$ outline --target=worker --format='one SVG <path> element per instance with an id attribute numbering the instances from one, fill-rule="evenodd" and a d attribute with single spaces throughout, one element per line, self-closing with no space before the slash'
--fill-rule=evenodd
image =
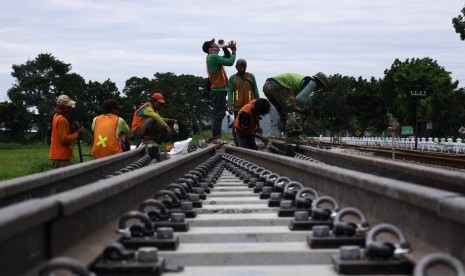
<path id="1" fill-rule="evenodd" d="M 73 144 L 84 132 L 84 128 L 78 125 L 78 129 L 73 133 L 71 129 L 68 120 L 65 116 L 72 112 L 72 108 L 76 102 L 72 100 L 66 95 L 60 95 L 56 101 L 55 113 L 52 122 L 51 144 L 49 158 L 52 162 L 52 169 L 64 167 L 70 165 L 70 160 L 74 158 Z"/>
<path id="2" fill-rule="evenodd" d="M 234 123 L 234 127 L 232 131 L 235 145 L 239 147 L 257 150 L 258 148 L 255 141 L 255 137 L 261 139 L 264 144 L 268 144 L 269 140 L 263 136 L 263 131 L 260 125 L 261 116 L 268 114 L 270 111 L 270 102 L 266 99 L 260 98 L 251 101 L 245 105 L 239 110 L 238 115 L 235 119 Z"/>
<path id="3" fill-rule="evenodd" d="M 223 119 L 227 109 L 226 97 L 229 89 L 227 76 L 223 66 L 233 66 L 236 56 L 236 43 L 232 41 L 226 46 L 222 47 L 224 53 L 223 57 L 219 55 L 220 47 L 215 43 L 215 39 L 203 42 L 202 48 L 203 52 L 207 54 L 206 63 L 208 78 L 211 84 L 210 89 L 210 93 L 211 103 L 213 107 L 212 116 L 212 143 L 219 145 L 225 144 L 227 142 L 221 139 L 221 128 Z M 230 48 L 232 53 L 229 52 L 228 48 Z"/>
<path id="4" fill-rule="evenodd" d="M 161 138 L 161 134 L 166 134 L 172 138 L 174 131 L 169 125 L 177 125 L 177 120 L 160 116 L 159 111 L 160 109 L 166 102 L 163 95 L 158 92 L 152 94 L 149 101 L 141 105 L 134 113 L 132 125 L 132 136 L 140 140 L 145 141 L 155 141 Z"/>
<path id="5" fill-rule="evenodd" d="M 255 77 L 252 73 L 246 72 L 247 66 L 247 61 L 241 58 L 236 61 L 236 65 L 237 73 L 233 75 L 229 78 L 228 105 L 228 109 L 233 112 L 235 119 L 237 116 L 239 110 L 251 100 L 260 98 Z"/>
<path id="6" fill-rule="evenodd" d="M 128 141 L 127 136 L 130 132 L 130 130 L 124 119 L 118 116 L 119 114 L 119 110 L 122 108 L 115 99 L 106 99 L 103 103 L 104 114 L 94 117 L 92 124 L 92 129 L 94 133 L 94 140 L 92 150 L 92 155 L 94 159 L 96 159 L 120 153 L 128 149 Z"/>
<path id="7" fill-rule="evenodd" d="M 326 75 L 320 72 L 311 77 L 296 73 L 284 73 L 267 79 L 263 87 L 263 91 L 265 95 L 271 103 L 276 109 L 279 114 L 282 128 L 286 134 L 286 139 L 291 142 L 299 143 L 304 141 L 302 135 L 302 127 L 306 116 L 310 113 L 311 109 L 309 104 L 312 95 L 315 91 L 319 91 L 326 88 L 328 83 Z"/>

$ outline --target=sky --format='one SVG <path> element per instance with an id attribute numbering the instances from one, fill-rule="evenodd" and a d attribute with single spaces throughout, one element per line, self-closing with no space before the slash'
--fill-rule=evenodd
<path id="1" fill-rule="evenodd" d="M 19 65 L 34 60 L 40 53 L 49 53 L 62 62 L 71 64 L 73 73 L 81 75 L 85 80 L 102 82 L 111 79 L 122 93 L 126 80 L 134 76 L 152 78 L 155 73 L 171 72 L 177 75 L 186 74 L 205 77 L 205 55 L 201 49 L 203 42 L 212 38 L 237 41 L 237 58 L 245 58 L 248 63 L 247 71 L 255 75 L 260 90 L 267 78 L 286 72 L 291 72 L 312 75 L 320 71 L 328 75 L 340 74 L 346 76 L 369 78 L 383 78 L 385 70 L 390 68 L 396 58 L 404 61 L 409 58 L 431 58 L 451 74 L 453 81 L 459 80 L 459 87 L 465 87 L 465 41 L 461 41 L 452 24 L 452 18 L 460 14 L 465 4 L 464 0 L 444 0 L 440 1 L 424 0 L 329 0 L 323 1 L 301 0 L 256 0 L 250 1 L 228 0 L 219 1 L 201 0 L 190 1 L 174 0 L 165 1 L 153 0 L 23 0 L 19 1 L 3 1 L 0 11 L 0 102 L 9 100 L 6 92 L 17 82 L 11 75 L 13 65 Z M 229 76 L 237 72 L 233 66 L 225 68 Z"/>

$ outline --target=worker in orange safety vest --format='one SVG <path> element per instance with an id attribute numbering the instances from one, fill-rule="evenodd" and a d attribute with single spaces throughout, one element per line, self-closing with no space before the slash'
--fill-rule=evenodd
<path id="1" fill-rule="evenodd" d="M 255 138 L 260 138 L 265 145 L 269 144 L 269 140 L 263 136 L 263 131 L 260 126 L 261 116 L 268 114 L 270 111 L 270 103 L 267 99 L 261 98 L 259 99 L 253 100 L 248 103 L 238 112 L 238 116 L 235 118 L 234 125 L 232 132 L 235 144 L 235 145 L 239 147 L 257 150 L 258 148 L 255 141 Z"/>
<path id="2" fill-rule="evenodd" d="M 68 120 L 65 116 L 69 114 L 76 102 L 72 100 L 66 95 L 60 95 L 56 101 L 55 113 L 53 117 L 51 129 L 52 129 L 51 138 L 51 144 L 49 158 L 52 162 L 52 169 L 64 167 L 70 165 L 70 161 L 74 156 L 73 148 L 72 145 L 84 131 L 84 127 L 80 127 L 73 133 L 71 129 Z"/>
<path id="3" fill-rule="evenodd" d="M 130 130 L 124 119 L 118 116 L 121 108 L 115 99 L 106 99 L 103 104 L 104 114 L 94 117 L 92 124 L 92 129 L 94 133 L 94 138 L 92 150 L 92 155 L 94 159 L 96 159 L 120 153 L 128 149 L 128 139 L 124 139 L 130 132 Z"/>
<path id="4" fill-rule="evenodd" d="M 247 67 L 247 63 L 245 59 L 238 59 L 236 62 L 237 73 L 233 75 L 229 78 L 229 90 L 227 95 L 228 101 L 228 110 L 233 111 L 234 117 L 237 117 L 238 113 L 241 108 L 252 100 L 260 98 L 258 89 L 255 77 L 252 73 L 246 72 Z"/>

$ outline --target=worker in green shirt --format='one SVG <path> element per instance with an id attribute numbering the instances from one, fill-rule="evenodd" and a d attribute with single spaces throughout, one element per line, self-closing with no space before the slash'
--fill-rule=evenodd
<path id="1" fill-rule="evenodd" d="M 210 93 L 211 103 L 213 107 L 212 116 L 212 142 L 219 145 L 227 143 L 221 139 L 221 125 L 227 109 L 226 97 L 229 89 L 227 76 L 223 66 L 233 66 L 236 56 L 236 43 L 232 41 L 226 46 L 220 47 L 213 38 L 212 40 L 203 42 L 202 48 L 203 52 L 207 54 L 206 61 L 206 66 L 209 82 L 210 80 Z M 219 55 L 220 49 L 223 49 L 223 56 Z M 230 48 L 232 53 L 228 52 Z"/>
<path id="2" fill-rule="evenodd" d="M 238 113 L 241 108 L 252 100 L 260 98 L 255 77 L 252 73 L 246 72 L 247 66 L 247 61 L 244 59 L 238 59 L 236 62 L 237 73 L 233 75 L 229 78 L 228 105 L 228 110 L 233 112 L 236 119 Z"/>
<path id="3" fill-rule="evenodd" d="M 328 83 L 326 75 L 320 72 L 311 77 L 296 73 L 284 73 L 267 79 L 263 87 L 263 91 L 265 95 L 277 110 L 279 114 L 282 128 L 285 132 L 288 140 L 292 142 L 303 142 L 302 132 L 302 128 L 306 115 L 310 113 L 311 108 L 309 105 L 312 94 L 315 92 L 326 88 Z"/>

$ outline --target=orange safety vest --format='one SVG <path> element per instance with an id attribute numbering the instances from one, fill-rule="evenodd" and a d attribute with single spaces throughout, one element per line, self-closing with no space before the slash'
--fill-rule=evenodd
<path id="1" fill-rule="evenodd" d="M 208 69 L 208 61 L 206 61 L 207 72 L 209 80 L 210 80 L 211 86 L 212 89 L 217 88 L 225 87 L 229 85 L 228 83 L 228 79 L 226 75 L 226 73 L 223 66 L 220 66 L 220 68 L 217 72 L 213 73 L 210 73 Z"/>
<path id="2" fill-rule="evenodd" d="M 119 141 L 116 137 L 116 129 L 118 122 L 119 116 L 112 114 L 104 114 L 98 116 L 95 121 L 94 132 L 94 140 L 92 150 L 92 155 L 94 159 L 96 159 L 108 156 L 119 153 L 123 151 L 121 145 Z"/>
<path id="3" fill-rule="evenodd" d="M 151 105 L 147 102 L 143 104 L 134 112 L 133 118 L 131 132 L 135 132 L 144 121 L 150 117 L 143 116 L 141 117 L 137 115 L 141 109 L 149 105 Z"/>
<path id="4" fill-rule="evenodd" d="M 245 73 L 245 87 L 243 83 L 243 78 L 239 76 L 236 76 L 236 89 L 234 92 L 234 99 L 233 106 L 236 107 L 241 107 L 248 103 L 250 101 L 254 99 L 254 94 L 252 90 L 251 81 L 251 74 L 249 73 Z"/>
<path id="5" fill-rule="evenodd" d="M 74 156 L 72 145 L 64 145 L 60 143 L 58 136 L 57 125 L 59 120 L 62 118 L 65 120 L 66 124 L 67 134 L 71 133 L 68 120 L 63 115 L 55 114 L 52 121 L 51 147 L 50 148 L 49 159 L 54 160 L 71 160 Z"/>
<path id="6" fill-rule="evenodd" d="M 235 119 L 234 123 L 234 127 L 242 131 L 256 131 L 258 126 L 258 123 L 260 119 L 260 116 L 254 112 L 253 111 L 252 107 L 256 100 L 254 99 L 242 107 L 238 113 L 237 117 Z M 247 129 L 242 128 L 240 124 L 240 117 L 241 113 L 245 113 L 249 114 L 250 120 L 250 127 Z"/>

